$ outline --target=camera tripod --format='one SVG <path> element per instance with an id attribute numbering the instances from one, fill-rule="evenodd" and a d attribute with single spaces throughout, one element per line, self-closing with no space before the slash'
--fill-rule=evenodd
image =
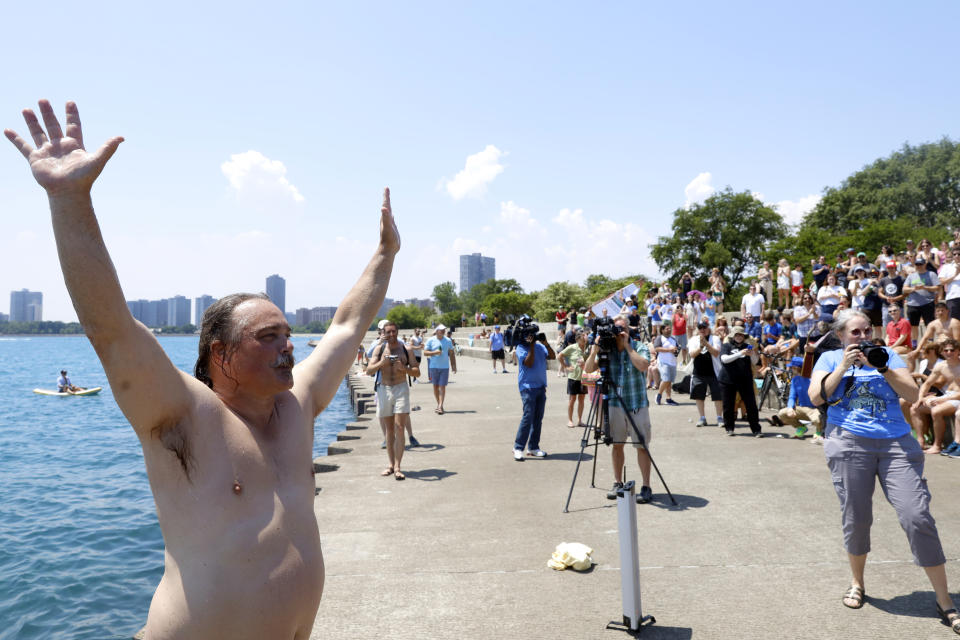
<path id="1" fill-rule="evenodd" d="M 623 400 L 617 387 L 610 378 L 609 369 L 609 352 L 601 350 L 597 357 L 601 375 L 596 384 L 596 392 L 588 412 L 581 439 L 581 447 L 567 499 L 563 512 L 568 513 L 574 487 L 585 450 L 590 446 L 590 433 L 593 432 L 593 460 L 590 487 L 595 487 L 595 480 L 597 456 L 600 440 L 606 445 L 617 444 L 627 444 L 627 440 L 622 442 L 613 440 L 610 434 L 609 407 L 609 399 L 610 393 L 623 406 Z M 678 505 L 652 456 L 646 442 L 629 411 L 623 410 L 638 443 L 646 450 L 651 462 L 673 505 Z"/>

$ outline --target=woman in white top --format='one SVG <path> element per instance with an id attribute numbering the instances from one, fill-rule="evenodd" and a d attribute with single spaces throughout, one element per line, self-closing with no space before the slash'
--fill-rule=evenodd
<path id="1" fill-rule="evenodd" d="M 802 265 L 798 261 L 791 273 L 791 282 L 792 304 L 795 306 L 801 304 L 802 295 L 804 290 L 803 283 L 803 276 Z"/>
<path id="2" fill-rule="evenodd" d="M 941 283 L 945 288 L 945 300 L 948 306 L 951 318 L 960 319 L 960 245 L 957 245 L 946 254 L 943 257 L 945 261 L 938 274 Z"/>
<path id="3" fill-rule="evenodd" d="M 778 263 L 777 274 L 778 308 L 783 309 L 787 307 L 789 303 L 790 289 L 790 269 L 788 261 L 782 257 Z"/>
<path id="4" fill-rule="evenodd" d="M 837 284 L 836 275 L 830 272 L 824 285 L 818 292 L 817 299 L 821 307 L 821 314 L 824 316 L 832 316 L 842 299 L 846 298 L 847 294 L 846 290 Z"/>

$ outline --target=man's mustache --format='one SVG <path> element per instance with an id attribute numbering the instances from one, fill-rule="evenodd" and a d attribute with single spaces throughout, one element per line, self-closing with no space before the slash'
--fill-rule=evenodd
<path id="1" fill-rule="evenodd" d="M 291 368 L 294 366 L 295 362 L 293 355 L 289 353 L 283 353 L 278 356 L 276 361 L 271 365 L 274 368 Z"/>

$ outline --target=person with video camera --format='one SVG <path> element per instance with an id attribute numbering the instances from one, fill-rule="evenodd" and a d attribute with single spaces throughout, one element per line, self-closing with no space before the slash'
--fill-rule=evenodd
<path id="1" fill-rule="evenodd" d="M 844 540 L 852 573 L 852 584 L 841 600 L 846 607 L 860 609 L 865 599 L 864 570 L 870 547 L 870 528 L 873 520 L 872 496 L 878 478 L 885 495 L 895 510 L 908 539 L 915 563 L 924 568 L 936 595 L 937 612 L 947 625 L 960 635 L 960 619 L 948 590 L 944 555 L 934 519 L 929 510 L 930 493 L 923 475 L 924 455 L 900 409 L 900 398 L 912 403 L 917 399 L 918 391 L 902 359 L 892 349 L 868 343 L 872 333 L 870 317 L 858 310 L 846 310 L 838 314 L 833 330 L 842 343 L 842 348 L 824 353 L 816 363 L 811 379 L 809 395 L 815 405 L 827 405 L 825 453 L 835 489 L 841 504 Z"/>
<path id="2" fill-rule="evenodd" d="M 522 416 L 515 440 L 513 454 L 516 461 L 524 461 L 524 449 L 530 457 L 543 458 L 547 455 L 540 447 L 539 443 L 545 407 L 547 379 L 547 360 L 556 359 L 556 354 L 548 342 L 544 333 L 539 332 L 539 327 L 530 321 L 529 316 L 518 321 L 513 334 L 517 336 L 516 355 L 519 362 L 518 382 L 523 408 Z"/>
<path id="3" fill-rule="evenodd" d="M 609 374 L 617 393 L 609 393 L 608 406 L 610 430 L 609 435 L 612 439 L 612 463 L 615 479 L 612 491 L 606 495 L 608 499 L 616 499 L 616 492 L 623 487 L 624 446 L 629 436 L 637 450 L 638 463 L 641 473 L 642 485 L 636 502 L 649 503 L 653 496 L 650 484 L 651 460 L 647 450 L 651 436 L 651 428 L 646 383 L 646 373 L 650 363 L 650 351 L 646 344 L 635 340 L 630 336 L 628 317 L 620 314 L 613 321 L 613 328 L 608 325 L 598 328 L 598 336 L 584 365 L 584 373 L 591 373 L 598 369 L 598 356 L 601 349 L 609 349 Z M 612 339 L 616 340 L 612 345 L 608 341 Z"/>

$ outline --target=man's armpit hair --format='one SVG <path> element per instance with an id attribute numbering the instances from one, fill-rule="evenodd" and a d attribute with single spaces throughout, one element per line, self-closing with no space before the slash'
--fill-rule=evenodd
<path id="1" fill-rule="evenodd" d="M 191 469 L 195 469 L 195 462 L 191 454 L 189 440 L 182 422 L 175 421 L 159 423 L 151 429 L 151 436 L 159 440 L 164 447 L 176 456 L 189 482 Z"/>

